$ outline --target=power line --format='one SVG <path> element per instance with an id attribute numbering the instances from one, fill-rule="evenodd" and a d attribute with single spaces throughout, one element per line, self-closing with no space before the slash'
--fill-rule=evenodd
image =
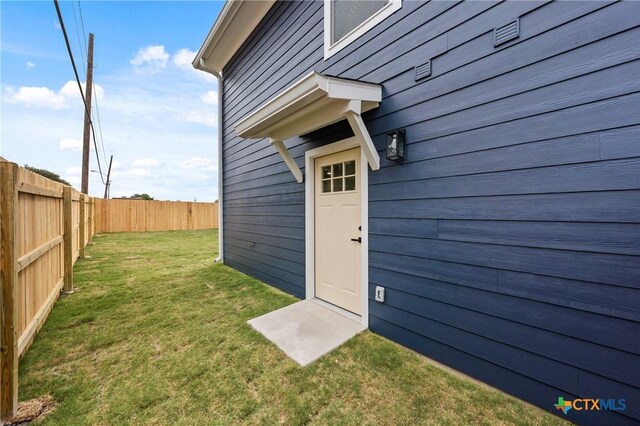
<path id="1" fill-rule="evenodd" d="M 79 47 L 80 54 L 82 59 L 82 62 L 85 63 L 86 61 L 84 55 L 84 53 L 82 47 L 82 42 L 80 36 L 78 24 L 75 11 L 75 7 L 71 3 L 76 33 Z M 85 72 L 85 81 L 86 79 L 86 70 Z"/>
<path id="2" fill-rule="evenodd" d="M 83 39 L 85 51 L 88 50 L 87 47 L 86 40 L 87 40 L 84 23 L 83 18 L 82 10 L 81 9 L 80 0 L 77 1 L 81 23 L 83 35 Z"/>
<path id="3" fill-rule="evenodd" d="M 86 101 L 73 55 L 64 23 L 58 2 L 58 0 L 53 0 L 59 21 L 63 34 L 68 53 L 82 100 L 84 105 L 86 114 L 89 116 L 89 120 L 91 127 L 98 168 L 101 175 L 101 179 L 104 185 L 104 180 L 102 177 L 101 167 L 96 139 L 94 126 L 90 118 L 91 113 Z"/>
<path id="4" fill-rule="evenodd" d="M 103 136 L 99 110 L 98 103 L 98 97 L 96 89 L 96 85 L 93 85 L 93 89 L 95 104 L 95 108 L 98 124 L 98 130 L 100 137 L 100 141 L 103 155 L 103 159 L 107 162 Z"/>

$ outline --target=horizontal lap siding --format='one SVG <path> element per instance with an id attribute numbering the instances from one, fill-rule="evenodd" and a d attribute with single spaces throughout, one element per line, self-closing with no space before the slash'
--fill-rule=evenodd
<path id="1" fill-rule="evenodd" d="M 404 2 L 402 9 L 325 62 L 322 57 L 322 2 L 277 3 L 225 70 L 224 125 L 225 256 L 227 263 L 297 296 L 304 297 L 304 186 L 297 183 L 267 140 L 242 140 L 235 135 L 232 125 L 310 71 L 382 84 L 384 97 L 380 107 L 363 115 L 381 158 L 381 171 L 369 172 L 370 280 L 370 329 L 551 411 L 558 395 L 628 399 L 626 412 L 570 413 L 568 418 L 582 423 L 640 420 L 640 244 L 640 3 L 569 2 Z M 352 135 L 344 122 L 285 142 L 301 168 L 305 151 Z M 398 128 L 407 129 L 406 160 L 398 164 L 384 159 L 385 133 Z M 506 23 L 520 16 L 520 38 L 494 48 L 493 29 Z M 431 59 L 432 76 L 415 82 L 414 67 Z M 388 288 L 384 305 L 373 301 L 372 293 L 377 284 Z"/>

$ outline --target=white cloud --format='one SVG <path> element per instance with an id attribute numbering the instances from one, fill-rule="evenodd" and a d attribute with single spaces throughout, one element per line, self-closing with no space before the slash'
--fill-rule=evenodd
<path id="1" fill-rule="evenodd" d="M 186 112 L 180 113 L 177 117 L 179 120 L 187 122 L 202 124 L 209 127 L 215 127 L 216 123 L 216 115 L 212 112 L 210 113 L 194 111 Z"/>
<path id="2" fill-rule="evenodd" d="M 46 87 L 20 87 L 17 91 L 9 87 L 6 90 L 6 95 L 7 102 L 14 104 L 19 104 L 27 108 L 34 107 L 42 107 L 54 109 L 61 109 L 68 108 L 67 99 L 63 96 Z"/>
<path id="3" fill-rule="evenodd" d="M 77 85 L 77 81 L 69 81 L 60 89 L 60 95 L 72 99 L 76 98 L 80 99 L 80 92 Z M 103 87 L 98 84 L 93 84 L 93 94 L 99 99 L 104 99 L 104 91 Z M 81 85 L 83 92 L 86 93 L 86 83 L 82 82 Z"/>
<path id="4" fill-rule="evenodd" d="M 161 165 L 160 161 L 150 158 L 148 159 L 138 159 L 133 161 L 132 164 L 134 167 L 143 168 L 153 168 L 158 167 Z"/>
<path id="5" fill-rule="evenodd" d="M 30 61 L 29 60 L 26 64 L 27 71 L 28 70 L 30 70 L 36 67 L 36 64 Z"/>
<path id="6" fill-rule="evenodd" d="M 141 67 L 145 66 L 152 71 L 159 68 L 165 68 L 170 56 L 165 50 L 164 45 L 156 45 L 154 46 L 149 46 L 142 48 L 140 48 L 134 58 L 130 60 L 130 64 L 131 64 L 137 67 Z"/>
<path id="7" fill-rule="evenodd" d="M 145 192 L 159 199 L 214 200 L 217 196 L 216 149 L 216 105 L 204 102 L 217 100 L 215 82 L 204 81 L 208 74 L 195 70 L 190 66 L 191 52 L 171 50 L 165 67 L 154 73 L 134 72 L 136 67 L 127 63 L 125 67 L 103 75 L 98 81 L 105 89 L 97 88 L 99 98 L 105 93 L 104 101 L 99 103 L 106 151 L 106 161 L 100 156 L 103 173 L 107 173 L 109 154 L 114 153 L 112 169 L 112 195 L 128 195 Z M 49 85 L 46 95 L 55 101 L 34 103 L 41 108 L 24 108 L 25 100 L 15 96 L 20 86 L 19 81 L 8 81 L 0 89 L 3 98 L 2 147 L 2 155 L 20 163 L 39 164 L 58 172 L 75 185 L 80 185 L 80 169 L 65 171 L 81 165 L 79 140 L 82 140 L 83 117 L 79 91 L 75 80 L 65 85 L 68 79 L 63 76 L 57 85 Z M 104 189 L 98 174 L 90 173 L 90 194 L 101 197 Z M 19 64 L 24 73 L 27 60 L 35 61 L 39 71 L 43 65 L 33 56 L 26 56 Z M 98 169 L 96 157 L 93 152 L 90 158 L 90 169 Z M 11 98 L 16 104 L 9 104 L 6 87 L 12 87 Z M 33 86 L 46 86 L 47 82 L 34 80 Z M 136 47 L 126 61 L 133 58 L 138 49 Z M 140 66 L 143 70 L 150 64 L 146 62 Z"/>
<path id="8" fill-rule="evenodd" d="M 211 171 L 216 169 L 215 165 L 212 159 L 201 157 L 192 157 L 188 159 L 183 161 L 178 166 L 185 169 L 190 169 L 204 171 Z"/>
<path id="9" fill-rule="evenodd" d="M 80 176 L 82 171 L 82 168 L 80 167 L 70 167 L 72 168 L 68 168 L 65 172 L 67 175 L 74 176 Z"/>
<path id="10" fill-rule="evenodd" d="M 174 55 L 172 60 L 174 64 L 179 68 L 188 72 L 201 80 L 209 82 L 215 81 L 215 77 L 210 74 L 194 68 L 192 64 L 197 52 L 193 51 L 189 49 L 184 48 L 177 51 Z"/>
<path id="11" fill-rule="evenodd" d="M 211 90 L 200 96 L 201 101 L 206 104 L 217 105 L 218 103 L 218 95 L 217 91 L 213 90 Z"/>
<path id="12" fill-rule="evenodd" d="M 185 68 L 192 69 L 192 63 L 195 57 L 196 52 L 190 50 L 185 48 L 179 50 L 175 54 L 173 58 L 173 63 L 181 68 Z"/>
<path id="13" fill-rule="evenodd" d="M 67 109 L 73 105 L 69 101 L 81 98 L 76 81 L 68 81 L 57 93 L 52 89 L 45 87 L 30 87 L 24 86 L 20 87 L 16 90 L 9 86 L 5 91 L 7 103 L 18 104 L 28 108 L 35 107 L 52 109 L 56 110 Z M 96 84 L 94 87 L 96 96 L 101 100 L 104 96 L 104 90 L 101 86 Z M 84 91 L 85 84 L 81 83 Z"/>
<path id="14" fill-rule="evenodd" d="M 125 170 L 112 170 L 110 181 L 117 181 L 121 185 L 134 179 L 137 182 L 153 179 L 151 173 L 148 169 L 144 168 L 134 168 L 129 169 Z M 135 192 L 141 192 L 140 190 Z"/>
<path id="15" fill-rule="evenodd" d="M 79 176 L 70 176 L 68 175 L 63 178 L 68 181 L 71 185 L 75 187 L 79 187 L 81 184 L 81 177 Z"/>
<path id="16" fill-rule="evenodd" d="M 101 85 L 94 83 L 92 87 L 93 87 L 93 92 L 94 96 L 98 98 L 101 101 L 104 97 L 105 92 L 103 87 Z M 85 85 L 86 84 L 82 83 L 83 90 L 85 90 Z"/>
<path id="17" fill-rule="evenodd" d="M 68 139 L 60 139 L 58 149 L 60 150 L 64 150 L 81 151 L 82 149 L 82 145 L 83 145 L 81 140 L 74 139 L 70 139 L 66 138 Z"/>
<path id="18" fill-rule="evenodd" d="M 139 168 L 134 168 L 129 171 L 128 174 L 135 177 L 147 177 L 151 175 L 151 174 L 147 169 Z"/>

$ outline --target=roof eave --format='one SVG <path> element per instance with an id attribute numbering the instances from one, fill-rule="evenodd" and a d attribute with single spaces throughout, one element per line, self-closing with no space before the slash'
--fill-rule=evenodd
<path id="1" fill-rule="evenodd" d="M 228 62 L 251 34 L 277 0 L 250 1 L 240 0 L 227 0 L 205 40 L 192 62 L 192 67 L 205 71 L 200 61 L 203 59 L 207 69 L 212 70 L 219 74 Z"/>

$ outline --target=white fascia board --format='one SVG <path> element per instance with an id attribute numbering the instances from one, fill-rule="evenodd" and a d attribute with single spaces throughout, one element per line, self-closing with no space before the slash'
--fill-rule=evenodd
<path id="1" fill-rule="evenodd" d="M 195 57 L 192 63 L 194 68 L 201 70 L 200 59 L 204 59 L 206 65 L 209 69 L 219 73 L 256 28 L 273 5 L 276 0 L 247 1 L 243 0 L 227 0 L 213 26 Z"/>
<path id="2" fill-rule="evenodd" d="M 382 98 L 381 89 L 380 85 L 331 77 L 325 77 L 328 97 L 338 99 L 360 100 L 362 101 L 381 102 Z"/>
<path id="3" fill-rule="evenodd" d="M 299 109 L 326 95 L 326 91 L 321 88 L 317 81 L 317 73 L 312 72 L 300 80 L 244 118 L 235 124 L 234 128 L 236 132 L 240 137 L 248 138 L 263 137 L 258 134 L 262 129 L 270 126 L 274 123 L 278 122 L 280 117 L 290 111 Z"/>
<path id="4" fill-rule="evenodd" d="M 256 138 L 271 137 L 278 140 L 283 140 L 289 137 L 300 135 L 335 122 L 345 118 L 345 103 L 352 101 L 358 101 L 365 108 L 362 112 L 372 109 L 378 106 L 381 99 L 381 85 L 367 83 L 333 77 L 328 77 L 315 72 L 311 72 L 234 125 L 235 130 L 237 135 L 244 138 Z"/>

